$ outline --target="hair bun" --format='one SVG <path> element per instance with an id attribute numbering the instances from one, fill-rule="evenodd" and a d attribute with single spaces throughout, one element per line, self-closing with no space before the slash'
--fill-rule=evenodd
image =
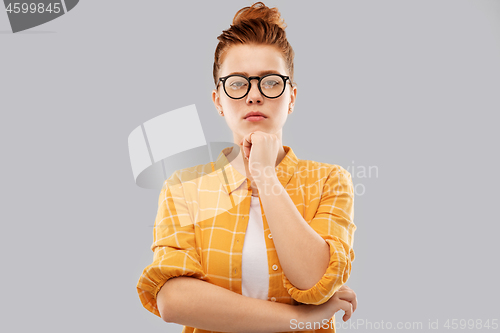
<path id="1" fill-rule="evenodd" d="M 264 3 L 260 2 L 256 2 L 251 6 L 242 8 L 236 13 L 233 19 L 233 25 L 238 25 L 240 22 L 253 19 L 261 19 L 270 23 L 275 24 L 282 28 L 283 30 L 287 27 L 283 19 L 282 19 L 279 11 L 276 7 L 272 8 L 267 7 Z"/>

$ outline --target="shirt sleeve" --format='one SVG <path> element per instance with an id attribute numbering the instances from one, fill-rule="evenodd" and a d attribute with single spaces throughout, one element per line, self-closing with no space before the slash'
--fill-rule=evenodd
<path id="1" fill-rule="evenodd" d="M 196 250 L 194 224 L 185 222 L 192 221 L 183 195 L 181 183 L 176 171 L 164 184 L 159 197 L 157 214 L 154 225 L 152 250 L 154 254 L 152 263 L 144 269 L 137 283 L 137 289 L 141 303 L 148 310 L 161 318 L 156 301 L 156 295 L 167 280 L 174 277 L 183 276 L 190 276 L 201 279 L 206 281 L 206 276 L 202 268 L 200 258 Z"/>
<path id="2" fill-rule="evenodd" d="M 282 278 L 284 286 L 292 298 L 301 303 L 319 305 L 327 302 L 336 291 L 348 280 L 351 270 L 351 263 L 355 257 L 353 249 L 353 238 L 356 227 L 353 221 L 354 213 L 353 209 L 354 197 L 353 185 L 350 173 L 338 165 L 329 175 L 324 185 L 318 208 L 314 217 L 309 224 L 329 245 L 330 255 L 329 263 L 326 271 L 322 278 L 310 289 L 302 290 L 295 287 L 282 271 Z"/>

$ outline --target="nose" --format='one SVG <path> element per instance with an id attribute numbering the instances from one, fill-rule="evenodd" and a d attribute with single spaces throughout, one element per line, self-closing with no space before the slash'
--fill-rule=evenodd
<path id="1" fill-rule="evenodd" d="M 255 78 L 250 78 L 251 86 L 247 96 L 247 102 L 254 103 L 252 102 L 261 103 L 263 99 L 263 97 L 258 88 L 258 84 L 259 80 Z"/>

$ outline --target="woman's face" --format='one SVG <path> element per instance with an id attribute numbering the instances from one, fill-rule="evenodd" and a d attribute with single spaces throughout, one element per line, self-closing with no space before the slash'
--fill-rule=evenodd
<path id="1" fill-rule="evenodd" d="M 217 88 L 212 94 L 213 101 L 218 111 L 223 111 L 223 115 L 229 127 L 233 132 L 234 142 L 237 143 L 247 134 L 258 130 L 278 135 L 281 141 L 282 130 L 292 105 L 292 111 L 295 100 L 297 87 L 292 88 L 287 79 L 285 91 L 280 97 L 272 99 L 263 96 L 257 87 L 258 80 L 254 79 L 251 83 L 251 88 L 247 95 L 240 99 L 232 99 L 226 95 L 221 82 Z M 221 77 L 233 74 L 241 74 L 247 76 L 261 76 L 267 74 L 262 72 L 269 71 L 287 76 L 285 61 L 278 50 L 271 46 L 265 45 L 237 45 L 230 48 L 226 53 L 219 73 Z M 257 111 L 262 113 L 267 117 L 259 121 L 250 121 L 245 118 L 246 114 L 252 111 Z"/>

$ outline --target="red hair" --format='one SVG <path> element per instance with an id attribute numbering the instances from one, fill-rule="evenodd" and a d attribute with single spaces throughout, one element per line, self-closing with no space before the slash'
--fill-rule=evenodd
<path id="1" fill-rule="evenodd" d="M 233 23 L 229 29 L 223 31 L 221 35 L 217 37 L 219 41 L 215 51 L 213 71 L 214 82 L 216 85 L 219 77 L 219 71 L 225 54 L 230 47 L 234 45 L 243 44 L 270 45 L 275 47 L 283 56 L 291 82 L 294 86 L 293 76 L 294 66 L 293 67 L 294 52 L 286 37 L 285 30 L 286 26 L 277 8 L 270 8 L 266 6 L 261 2 L 256 2 L 251 6 L 240 9 L 233 18 Z"/>

